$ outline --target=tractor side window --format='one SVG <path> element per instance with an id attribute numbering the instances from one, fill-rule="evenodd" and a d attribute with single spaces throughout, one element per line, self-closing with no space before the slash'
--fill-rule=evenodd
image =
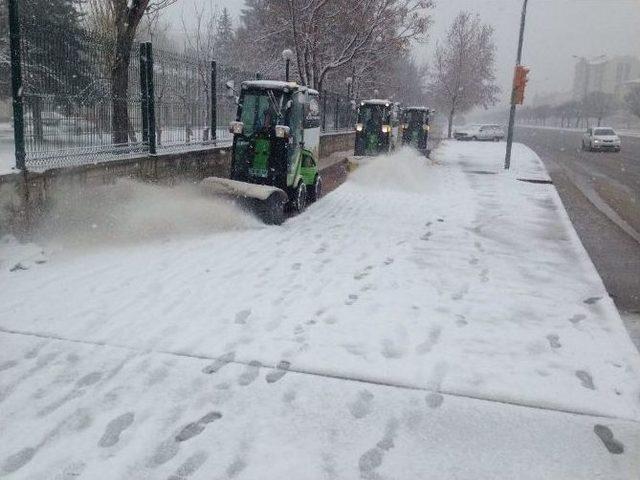
<path id="1" fill-rule="evenodd" d="M 310 155 L 304 154 L 303 153 L 302 162 L 302 167 L 305 168 L 309 168 L 314 166 L 315 164 L 312 157 Z"/>

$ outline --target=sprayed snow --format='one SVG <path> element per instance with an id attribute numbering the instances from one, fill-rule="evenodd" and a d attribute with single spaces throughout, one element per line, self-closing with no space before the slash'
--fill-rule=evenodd
<path id="1" fill-rule="evenodd" d="M 343 186 L 279 228 L 253 225 L 185 237 L 174 231 L 157 242 L 72 253 L 45 246 L 44 263 L 26 262 L 25 269 L 9 270 L 23 259 L 42 253 L 36 246 L 0 245 L 0 325 L 2 342 L 0 468 L 18 478 L 50 478 L 53 472 L 80 472 L 85 478 L 163 478 L 189 470 L 194 478 L 381 478 L 422 478 L 429 472 L 442 472 L 440 478 L 592 478 L 594 472 L 613 479 L 629 479 L 639 470 L 640 358 L 562 206 L 553 186 L 517 181 L 524 175 L 546 175 L 537 156 L 523 145 L 516 148 L 511 172 L 501 172 L 505 144 L 444 143 L 432 163 L 409 150 L 365 162 Z"/>
<path id="2" fill-rule="evenodd" d="M 159 243 L 182 237 L 190 237 L 219 232 L 257 228 L 261 225 L 258 220 L 229 201 L 204 195 L 199 187 L 193 184 L 183 184 L 172 187 L 167 187 L 121 179 L 114 184 L 83 189 L 73 185 L 62 185 L 59 190 L 52 192 L 53 207 L 36 232 L 36 237 L 44 244 L 67 247 L 94 246 L 104 247 L 119 244 Z"/>

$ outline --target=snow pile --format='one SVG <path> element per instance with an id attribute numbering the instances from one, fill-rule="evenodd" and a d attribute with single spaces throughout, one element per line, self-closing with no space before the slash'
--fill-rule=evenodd
<path id="1" fill-rule="evenodd" d="M 432 162 L 423 155 L 411 148 L 405 147 L 394 154 L 380 157 L 361 162 L 360 166 L 354 171 L 349 180 L 351 182 L 365 187 L 377 189 L 402 191 L 419 193 L 424 192 L 436 186 L 436 179 L 428 167 Z"/>
<path id="2" fill-rule="evenodd" d="M 190 236 L 260 227 L 258 220 L 229 201 L 205 195 L 198 189 L 197 185 L 183 184 L 173 187 L 167 187 L 121 179 L 114 184 L 82 189 L 72 186 L 64 186 L 52 196 L 53 208 L 38 230 L 37 236 L 41 242 L 72 246 L 117 244 L 165 241 L 182 236 Z"/>

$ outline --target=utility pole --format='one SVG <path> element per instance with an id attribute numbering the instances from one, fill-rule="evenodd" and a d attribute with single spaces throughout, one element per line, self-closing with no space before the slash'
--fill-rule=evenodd
<path id="1" fill-rule="evenodd" d="M 515 81 L 512 89 L 510 113 L 507 140 L 507 144 L 504 168 L 509 169 L 510 168 L 514 129 L 516 110 L 516 86 Z M 520 67 L 522 59 L 522 53 L 527 10 L 528 0 L 523 0 L 519 38 L 516 65 Z"/>

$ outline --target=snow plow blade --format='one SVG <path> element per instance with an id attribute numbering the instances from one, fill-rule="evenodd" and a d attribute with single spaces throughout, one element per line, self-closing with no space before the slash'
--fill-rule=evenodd
<path id="1" fill-rule="evenodd" d="M 201 188 L 205 193 L 215 195 L 227 197 L 237 202 L 242 206 L 255 213 L 265 224 L 281 225 L 285 220 L 284 210 L 288 200 L 288 195 L 283 190 L 276 187 L 249 183 L 214 177 L 209 177 L 201 180 Z"/>

